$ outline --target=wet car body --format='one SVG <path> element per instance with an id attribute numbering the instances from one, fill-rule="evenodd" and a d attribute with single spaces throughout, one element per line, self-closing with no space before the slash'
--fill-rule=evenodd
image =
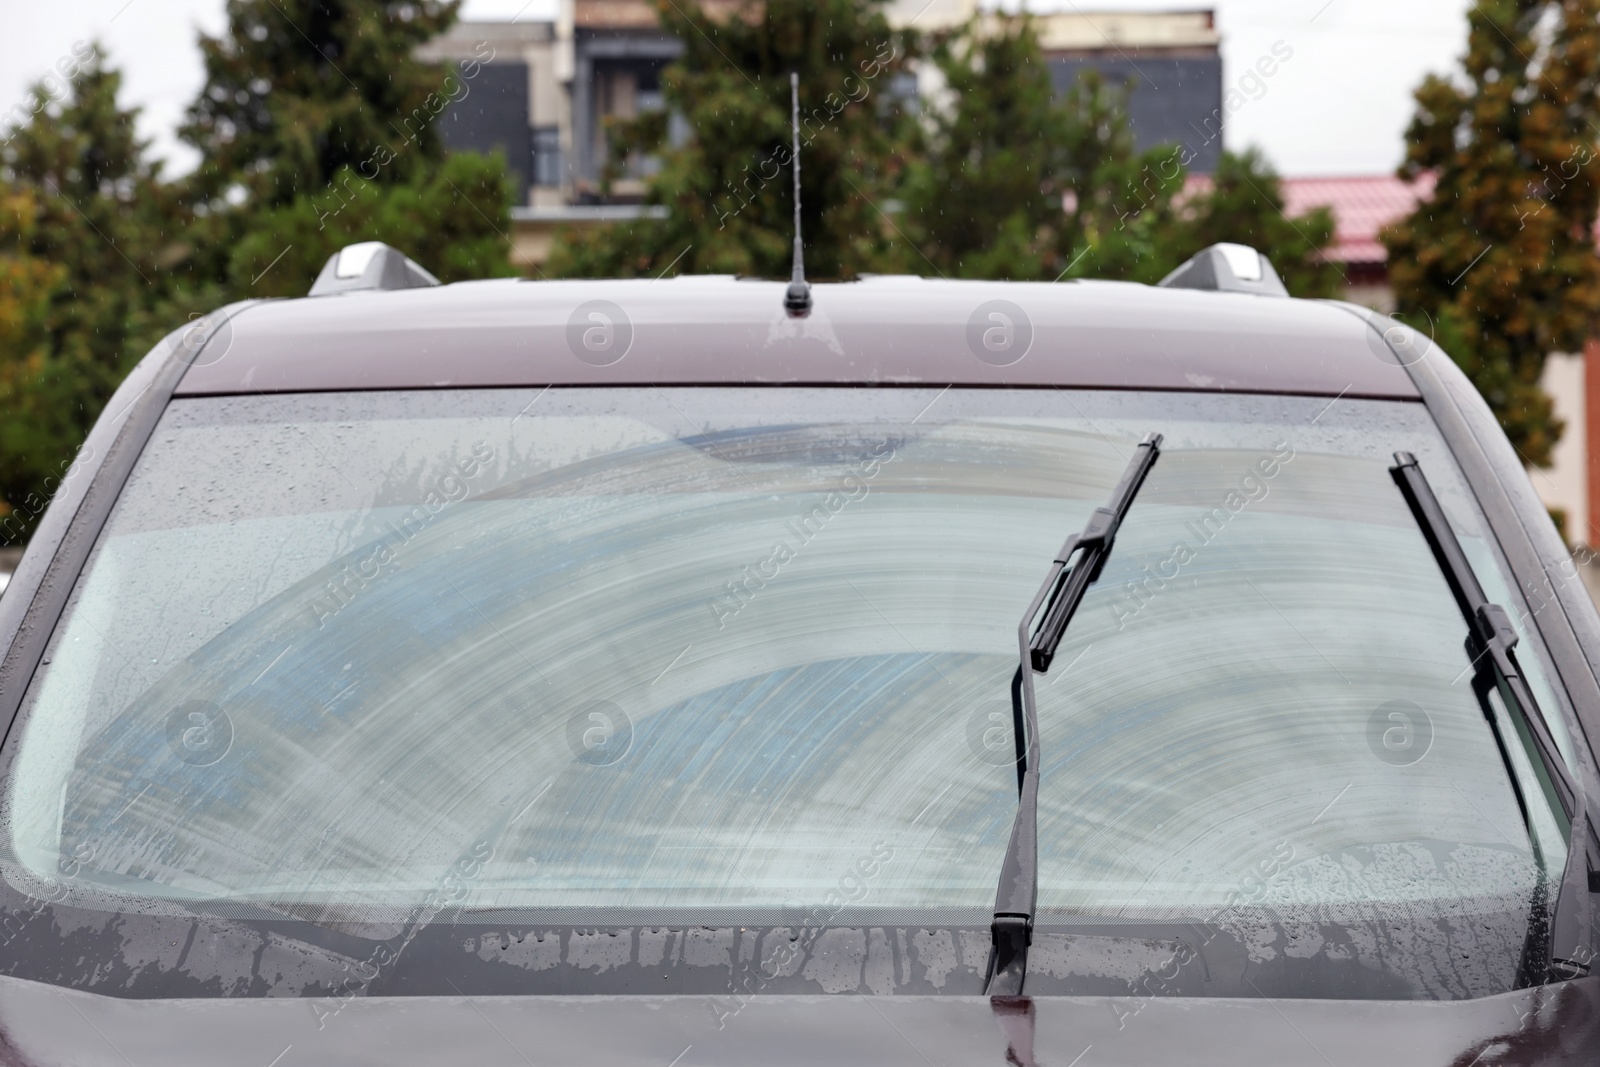
<path id="1" fill-rule="evenodd" d="M 400 943 L 416 950 L 362 966 L 376 937 L 354 927 L 328 931 L 291 914 L 201 908 L 178 939 L 171 919 L 128 915 L 109 923 L 13 892 L 5 902 L 11 935 L 0 952 L 0 1057 L 15 1063 L 274 1062 L 379 1063 L 466 1058 L 484 1062 L 725 1063 L 741 1062 L 1134 1063 L 1342 1062 L 1472 1064 L 1600 1063 L 1600 976 L 1454 999 L 1361 997 L 1361 976 L 1332 964 L 1295 969 L 1271 995 L 1260 993 L 1249 947 L 1224 938 L 1176 955 L 1171 927 L 1095 925 L 1037 939 L 1040 980 L 1020 999 L 982 996 L 987 929 L 907 920 L 808 947 L 842 959 L 853 978 L 825 991 L 767 980 L 753 964 L 782 930 L 648 916 L 626 923 L 483 918 L 470 937 L 423 925 Z M 685 277 L 657 282 L 481 283 L 230 306 L 167 339 L 130 376 L 89 438 L 0 604 L 0 718 L 14 723 L 92 552 L 163 416 L 174 401 L 399 391 L 694 387 L 1097 390 L 1314 399 L 1312 410 L 1349 401 L 1392 401 L 1423 407 L 1453 454 L 1519 590 L 1577 722 L 1578 778 L 1591 808 L 1600 804 L 1593 768 L 1600 718 L 1600 620 L 1511 448 L 1470 385 L 1441 350 L 1354 306 L 1104 283 L 1046 286 L 882 278 L 814 288 L 815 311 L 803 320 L 783 315 L 779 283 Z M 440 960 L 533 950 L 553 937 L 561 965 L 538 970 L 513 994 Z M 1084 978 L 1048 960 L 1096 937 L 1131 944 L 1139 965 L 1126 979 Z M 950 977 L 932 981 L 927 957 L 906 946 L 916 933 L 950 935 Z M 980 339 L 998 306 L 1026 338 L 995 354 Z M 623 937 L 623 965 L 584 963 Z M 695 942 L 732 964 L 694 970 Z M 243 972 L 222 961 L 230 955 L 255 959 Z"/>

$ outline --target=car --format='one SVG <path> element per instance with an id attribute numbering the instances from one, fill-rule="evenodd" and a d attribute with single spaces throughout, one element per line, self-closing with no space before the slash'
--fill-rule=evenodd
<path id="1" fill-rule="evenodd" d="M 335 254 L 307 298 L 235 303 L 177 329 L 134 369 L 99 419 L 0 601 L 0 1039 L 7 1064 L 720 1064 L 1594 1064 L 1600 1056 L 1599 912 L 1600 618 L 1507 438 L 1468 379 L 1427 335 L 1354 304 L 1290 299 L 1266 257 L 1239 244 L 1208 248 L 1158 286 L 1108 281 L 1013 283 L 884 276 L 817 284 L 719 277 L 439 283 L 396 249 L 368 242 Z"/>

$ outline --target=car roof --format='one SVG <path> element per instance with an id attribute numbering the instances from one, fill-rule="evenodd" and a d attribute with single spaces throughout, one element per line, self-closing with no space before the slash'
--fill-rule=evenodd
<path id="1" fill-rule="evenodd" d="M 801 320 L 784 315 L 784 283 L 699 275 L 660 280 L 542 281 L 507 279 L 263 302 L 239 310 L 198 355 L 176 390 L 177 395 L 551 385 L 796 384 L 1042 386 L 1232 392 L 1419 399 L 1410 376 L 1364 318 L 1335 303 L 1096 281 L 1017 283 L 887 276 L 813 285 L 813 313 Z"/>

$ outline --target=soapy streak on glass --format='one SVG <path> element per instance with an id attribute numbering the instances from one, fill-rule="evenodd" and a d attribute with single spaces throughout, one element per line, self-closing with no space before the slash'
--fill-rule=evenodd
<path id="1" fill-rule="evenodd" d="M 8 800 L 19 858 L 47 871 L 81 839 L 99 842 L 97 866 L 154 909 L 163 895 L 298 901 L 347 909 L 413 904 L 469 841 L 494 845 L 473 902 L 493 908 L 743 908 L 780 914 L 785 901 L 820 899 L 854 857 L 889 839 L 897 856 L 873 890 L 882 907 L 986 911 L 1016 801 L 1013 770 L 976 759 L 965 739 L 969 717 L 1008 709 L 1017 617 L 1059 544 L 1110 491 L 1133 440 L 1157 426 L 1169 442 L 1060 655 L 1093 646 L 1067 685 L 1040 688 L 1046 759 L 1040 803 L 1041 921 L 1076 915 L 1171 918 L 1219 906 L 1266 837 L 1296 840 L 1295 904 L 1363 917 L 1382 901 L 1457 919 L 1525 898 L 1538 875 L 1493 743 L 1464 683 L 1460 620 L 1383 463 L 1396 447 L 1421 455 L 1495 597 L 1506 596 L 1451 464 L 1418 405 L 1349 402 L 1311 426 L 1312 401 L 1264 398 L 953 390 L 913 425 L 937 390 L 675 389 L 670 408 L 648 391 L 556 390 L 523 419 L 524 391 L 184 400 L 173 404 L 127 489 L 33 691 Z M 896 458 L 721 631 L 706 602 L 886 440 Z M 1257 463 L 1287 444 L 1295 459 L 1119 631 L 1112 605 Z M 482 444 L 493 457 L 339 612 L 319 616 L 307 604 Z M 1427 708 L 1437 732 L 1427 759 L 1401 770 L 1374 758 L 1364 743 L 1369 712 L 1398 695 Z M 227 757 L 208 767 L 183 764 L 167 741 L 166 717 L 188 699 L 224 708 L 236 735 Z M 569 726 L 597 698 L 615 702 L 633 721 L 632 749 L 613 765 L 580 763 Z"/>

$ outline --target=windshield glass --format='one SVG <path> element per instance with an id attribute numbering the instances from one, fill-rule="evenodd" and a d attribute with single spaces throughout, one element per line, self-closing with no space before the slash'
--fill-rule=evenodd
<path id="1" fill-rule="evenodd" d="M 50 900 L 52 918 L 24 940 L 131 915 L 157 929 L 196 921 L 280 925 L 338 958 L 456 926 L 434 945 L 509 968 L 479 988 L 532 989 L 537 973 L 598 973 L 681 963 L 661 929 L 709 929 L 728 967 L 769 952 L 739 930 L 817 931 L 787 976 L 805 990 L 873 989 L 873 952 L 917 963 L 890 969 L 889 989 L 971 992 L 982 980 L 995 887 L 1017 800 L 1010 693 L 1018 620 L 1063 539 L 1103 503 L 1145 431 L 1164 433 L 1163 452 L 1038 692 L 1044 757 L 1039 805 L 1039 982 L 1116 993 L 1203 925 L 1286 995 L 1460 997 L 1511 987 L 1537 886 L 1564 860 L 1549 811 L 1536 805 L 1527 828 L 1472 686 L 1462 619 L 1387 469 L 1397 448 L 1418 454 L 1494 600 L 1515 604 L 1455 468 L 1420 404 L 1039 390 L 784 388 L 568 389 L 191 398 L 172 403 L 122 495 L 8 741 L 4 874 L 13 893 Z M 1557 701 L 1526 631 L 1521 658 L 1563 744 Z M 323 980 L 291 972 L 240 987 L 303 993 Z M 209 961 L 151 963 L 215 991 Z"/>

